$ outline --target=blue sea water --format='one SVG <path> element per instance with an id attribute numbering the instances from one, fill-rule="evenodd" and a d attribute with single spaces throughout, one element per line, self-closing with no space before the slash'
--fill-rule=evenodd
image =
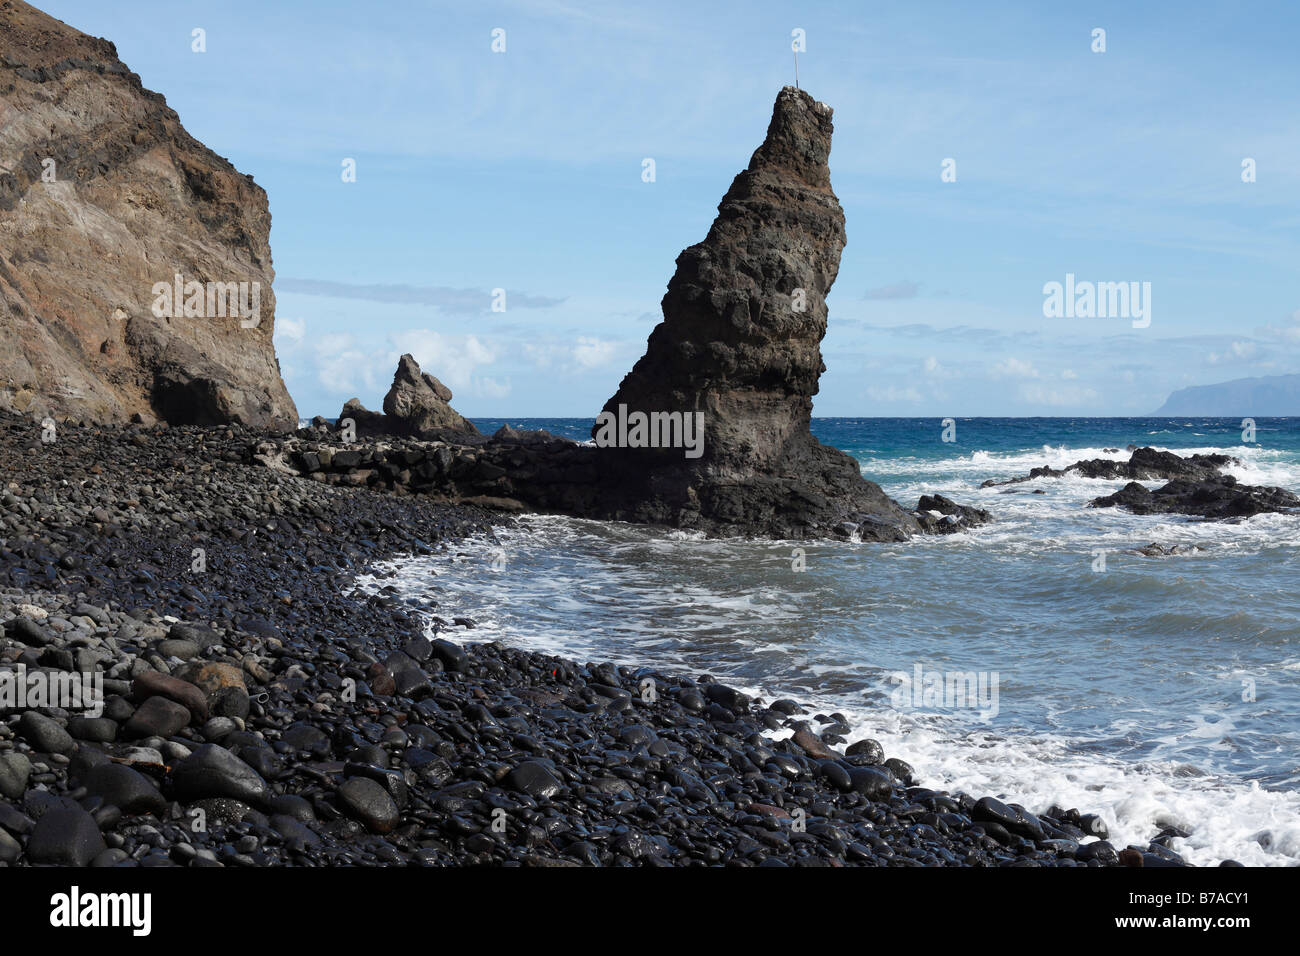
<path id="1" fill-rule="evenodd" d="M 869 736 L 915 766 L 924 784 L 1000 796 L 1040 811 L 1053 803 L 1103 814 L 1116 845 L 1144 844 L 1170 823 L 1191 831 L 1173 846 L 1195 863 L 1211 865 L 1229 857 L 1254 865 L 1300 865 L 1300 515 L 1263 515 L 1230 524 L 1085 507 L 1090 499 L 1116 490 L 1123 482 L 1079 478 L 1043 479 L 1006 488 L 979 488 L 981 482 L 1093 457 L 1127 458 L 1130 443 L 1190 453 L 1223 451 L 1242 461 L 1228 470 L 1244 482 L 1300 489 L 1300 419 L 1257 419 L 1254 442 L 1244 442 L 1241 419 L 957 419 L 952 443 L 938 419 L 822 419 L 812 422 L 816 437 L 855 456 L 866 476 L 906 507 L 934 491 L 992 511 L 994 523 L 967 533 L 897 543 L 748 541 L 549 516 L 536 516 L 444 555 L 399 560 L 363 585 L 396 584 L 432 612 L 466 614 L 480 623 L 468 638 L 505 640 L 582 659 L 651 664 L 712 675 L 769 697 L 792 696 L 849 718 L 856 737 Z M 979 674 L 997 695 L 976 703 L 901 693 L 919 675 Z M 587 440 L 589 419 L 517 419 L 509 423 Z M 1131 552 L 1150 543 L 1182 546 L 1182 554 L 1155 558 Z M 476 421 L 488 433 L 505 422 Z"/>

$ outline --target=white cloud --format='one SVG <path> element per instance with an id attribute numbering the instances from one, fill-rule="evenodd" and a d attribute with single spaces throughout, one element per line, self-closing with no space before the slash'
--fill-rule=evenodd
<path id="1" fill-rule="evenodd" d="M 375 354 L 366 352 L 357 346 L 352 336 L 347 333 L 333 333 L 322 336 L 311 342 L 309 358 L 316 371 L 316 376 L 321 385 L 331 391 L 360 397 L 364 393 L 372 392 L 379 387 L 380 375 Z"/>
<path id="2" fill-rule="evenodd" d="M 1233 342 L 1228 349 L 1220 353 L 1211 352 L 1207 357 L 1206 362 L 1211 365 L 1230 364 L 1247 361 L 1257 357 L 1259 352 L 1257 344 L 1251 341 L 1239 340 Z"/>
<path id="3" fill-rule="evenodd" d="M 1267 325 L 1261 330 L 1257 330 L 1257 334 L 1261 334 L 1278 337 L 1288 342 L 1300 342 L 1300 308 L 1289 316 L 1289 323 L 1282 326 Z"/>
<path id="4" fill-rule="evenodd" d="M 579 337 L 573 351 L 573 358 L 580 367 L 589 369 L 596 368 L 610 364 L 617 356 L 619 346 L 618 342 L 587 337 Z"/>
<path id="5" fill-rule="evenodd" d="M 385 343 L 373 347 L 360 345 L 351 332 L 332 332 L 314 336 L 307 334 L 306 320 L 278 319 L 276 326 L 276 348 L 282 359 L 282 374 L 313 375 L 322 387 L 331 393 L 360 398 L 367 407 L 376 407 L 389 386 L 400 355 L 410 352 L 422 368 L 449 386 L 456 393 L 498 398 L 510 394 L 510 382 L 483 376 L 477 373 L 497 360 L 497 350 L 474 335 L 447 335 L 427 329 L 416 329 L 390 334 Z"/>
<path id="6" fill-rule="evenodd" d="M 273 342 L 277 350 L 290 350 L 300 345 L 304 337 L 306 329 L 306 320 L 289 318 L 284 316 L 277 316 L 275 320 Z"/>
<path id="7" fill-rule="evenodd" d="M 389 340 L 393 350 L 388 353 L 387 360 L 390 369 L 394 369 L 401 354 L 410 353 L 424 371 L 433 375 L 453 390 L 469 388 L 474 380 L 474 373 L 479 366 L 492 364 L 496 359 L 496 351 L 473 335 L 446 335 L 429 329 L 414 329 L 391 334 Z"/>
<path id="8" fill-rule="evenodd" d="M 923 362 L 923 371 L 926 376 L 934 380 L 950 379 L 960 377 L 960 372 L 946 367 L 940 363 L 936 356 L 931 355 L 926 357 Z"/>
<path id="9" fill-rule="evenodd" d="M 1092 404 L 1099 395 L 1094 389 L 1076 386 L 1049 386 L 1025 383 L 1021 385 L 1018 391 L 1021 399 L 1030 404 L 1057 406 L 1080 406 Z"/>
<path id="10" fill-rule="evenodd" d="M 867 391 L 868 397 L 876 401 L 893 403 L 902 402 L 921 402 L 921 395 L 915 388 L 909 387 L 903 388 L 892 386 L 868 386 Z"/>
<path id="11" fill-rule="evenodd" d="M 991 371 L 992 376 L 996 378 L 1039 378 L 1039 373 L 1031 362 L 1018 359 L 1014 357 L 1009 357 L 995 364 Z"/>
<path id="12" fill-rule="evenodd" d="M 532 364 L 541 369 L 548 369 L 562 362 L 567 350 L 564 347 L 554 343 L 541 343 L 527 342 L 522 344 L 524 353 Z"/>
<path id="13" fill-rule="evenodd" d="M 541 369 L 555 369 L 561 372 L 579 372 L 605 367 L 618 361 L 623 353 L 625 343 L 617 340 L 606 340 L 588 336 L 578 336 L 574 345 L 552 340 L 523 343 L 523 352 L 531 363 Z"/>
<path id="14" fill-rule="evenodd" d="M 485 376 L 475 380 L 473 391 L 478 396 L 497 399 L 506 397 L 512 392 L 512 387 L 508 379 L 500 383 L 496 379 Z"/>

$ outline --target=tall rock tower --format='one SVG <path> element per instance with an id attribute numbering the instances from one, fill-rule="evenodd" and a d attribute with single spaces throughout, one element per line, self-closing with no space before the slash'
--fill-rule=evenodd
<path id="1" fill-rule="evenodd" d="M 819 346 L 827 330 L 826 296 L 836 278 L 845 241 L 844 215 L 831 187 L 828 163 L 833 128 L 831 108 L 790 86 L 778 94 L 765 140 L 725 194 L 707 238 L 682 252 L 662 303 L 664 319 L 651 333 L 646 351 L 603 409 L 610 414 L 670 412 L 703 413 L 704 453 L 692 461 L 674 448 L 621 448 L 604 450 L 611 468 L 643 494 L 640 518 L 685 526 L 751 526 L 762 533 L 824 533 L 826 524 L 855 514 L 868 516 L 863 536 L 897 538 L 915 531 L 915 519 L 865 479 L 851 457 L 817 442 L 809 432 L 812 404 L 824 366 Z"/>

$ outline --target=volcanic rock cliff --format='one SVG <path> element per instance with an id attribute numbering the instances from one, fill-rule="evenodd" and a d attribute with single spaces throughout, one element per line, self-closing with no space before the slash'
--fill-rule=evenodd
<path id="1" fill-rule="evenodd" d="M 175 112 L 118 59 L 113 43 L 89 37 L 18 0 L 0 1 L 0 402 L 33 414 L 100 422 L 123 421 L 136 414 L 178 423 L 207 424 L 237 422 L 260 428 L 292 429 L 298 413 L 283 383 L 272 345 L 274 303 L 268 201 L 262 188 L 185 132 Z M 164 297 L 155 286 L 172 287 Z"/>

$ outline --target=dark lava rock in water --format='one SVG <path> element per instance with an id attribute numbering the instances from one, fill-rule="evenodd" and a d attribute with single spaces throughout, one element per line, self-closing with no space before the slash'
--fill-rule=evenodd
<path id="1" fill-rule="evenodd" d="M 1232 475 L 1222 475 L 1199 480 L 1177 479 L 1153 491 L 1136 482 L 1131 482 L 1114 494 L 1097 498 L 1090 502 L 1091 507 L 1121 507 L 1136 514 L 1157 514 L 1174 513 L 1198 516 L 1210 519 L 1242 518 L 1262 513 L 1295 513 L 1300 507 L 1300 498 L 1285 489 L 1274 487 L 1240 485 Z"/>
<path id="2" fill-rule="evenodd" d="M 988 511 L 970 506 L 961 505 L 941 495 L 922 495 L 918 502 L 916 516 L 924 531 L 935 534 L 948 534 L 986 523 L 992 519 Z"/>
<path id="3" fill-rule="evenodd" d="M 993 487 L 1021 483 L 1039 478 L 1058 478 L 1067 475 L 1103 479 L 1126 479 L 1131 481 L 1168 480 L 1178 478 L 1202 480 L 1216 477 L 1222 468 L 1232 464 L 1240 464 L 1239 459 L 1219 454 L 1197 454 L 1186 457 L 1148 447 L 1129 446 L 1130 458 L 1127 462 L 1108 459 L 1082 460 L 1059 470 L 1046 466 L 1032 469 L 1029 475 L 1000 481 L 992 479 L 984 481 L 980 487 Z"/>
<path id="4" fill-rule="evenodd" d="M 1163 545 L 1153 542 L 1139 548 L 1125 549 L 1124 553 L 1148 557 L 1161 557 L 1196 553 L 1205 550 L 1202 545 Z"/>
<path id="5" fill-rule="evenodd" d="M 888 798 L 896 781 L 893 774 L 882 767 L 874 766 L 862 766 L 860 767 L 851 767 L 848 772 L 852 788 L 869 799 L 876 800 Z"/>

